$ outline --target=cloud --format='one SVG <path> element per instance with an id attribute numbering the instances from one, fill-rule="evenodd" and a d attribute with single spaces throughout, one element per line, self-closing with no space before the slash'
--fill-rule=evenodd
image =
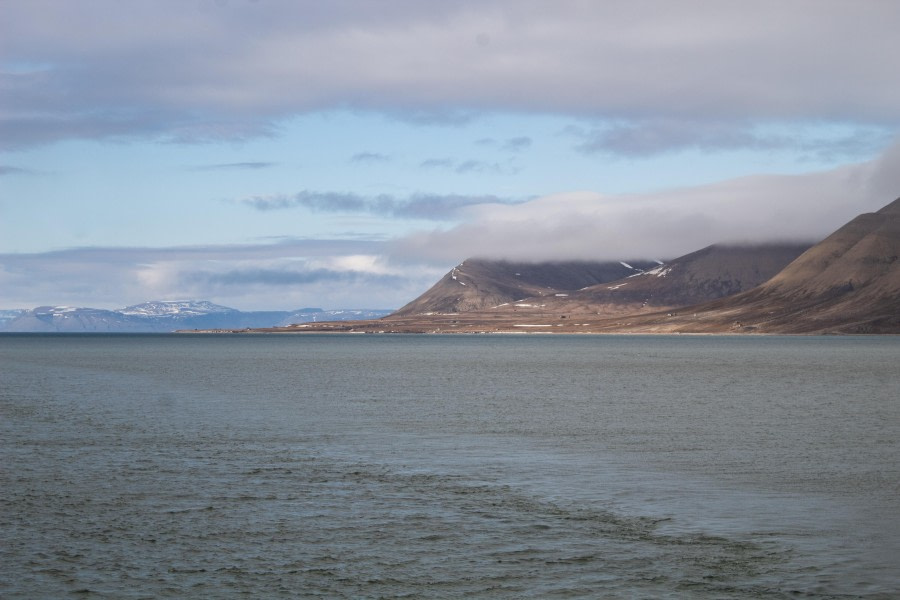
<path id="1" fill-rule="evenodd" d="M 43 261 L 66 263 L 94 262 L 135 264 L 171 260 L 201 260 L 272 259 L 296 256 L 325 256 L 340 255 L 377 254 L 383 246 L 381 241 L 364 240 L 281 238 L 272 242 L 253 244 L 231 244 L 175 246 L 158 248 L 154 247 L 81 247 L 37 253 L 14 253 L 0 254 L 0 261 L 26 266 Z"/>
<path id="2" fill-rule="evenodd" d="M 360 212 L 368 210 L 370 206 L 366 198 L 356 194 L 331 192 L 314 192 L 305 190 L 293 195 L 278 195 L 254 196 L 241 199 L 242 203 L 258 210 L 263 211 L 281 210 L 301 207 L 320 212 Z"/>
<path id="3" fill-rule="evenodd" d="M 163 248 L 80 248 L 28 254 L 0 254 L 0 308 L 26 308 L 50 303 L 113 308 L 157 298 L 205 298 L 242 309 L 288 309 L 315 304 L 329 308 L 396 308 L 422 293 L 453 265 L 470 256 L 524 260 L 672 258 L 717 242 L 756 242 L 776 240 L 819 240 L 860 213 L 875 211 L 900 196 L 900 140 L 874 160 L 803 175 L 756 175 L 707 185 L 645 194 L 604 195 L 589 191 L 563 193 L 517 202 L 489 197 L 412 195 L 407 197 L 316 194 L 286 196 L 284 209 L 307 204 L 328 211 L 340 206 L 387 214 L 455 215 L 459 224 L 449 228 L 423 231 L 388 241 L 284 239 L 249 245 L 182 246 Z"/>
<path id="4" fill-rule="evenodd" d="M 115 308 L 157 298 L 185 298 L 210 299 L 242 309 L 289 309 L 307 305 L 324 305 L 329 308 L 398 307 L 423 291 L 442 273 L 438 270 L 421 267 L 413 270 L 393 267 L 383 259 L 384 243 L 335 240 L 285 240 L 277 243 L 245 245 L 199 246 L 159 248 L 80 248 L 33 254 L 0 254 L 0 308 L 27 308 L 48 304 Z"/>
<path id="5" fill-rule="evenodd" d="M 504 150 L 512 152 L 518 152 L 528 148 L 532 145 L 532 138 L 525 136 L 520 136 L 506 140 L 503 145 Z"/>
<path id="6" fill-rule="evenodd" d="M 11 166 L 4 165 L 0 165 L 0 176 L 13 175 L 24 174 L 28 174 L 33 172 L 29 170 Z"/>
<path id="7" fill-rule="evenodd" d="M 496 167 L 497 165 L 492 165 L 484 161 L 470 159 L 459 164 L 455 169 L 456 172 L 461 174 L 465 173 L 476 172 L 480 173 Z"/>
<path id="8" fill-rule="evenodd" d="M 530 147 L 533 141 L 529 136 L 517 136 L 505 140 L 501 142 L 492 137 L 483 137 L 475 141 L 476 145 L 488 147 L 495 147 L 499 146 L 501 150 L 508 152 L 518 152 Z"/>
<path id="9" fill-rule="evenodd" d="M 277 164 L 273 162 L 238 162 L 236 163 L 229 163 L 204 165 L 192 167 L 192 170 L 201 171 L 224 170 L 257 170 L 269 168 Z"/>
<path id="10" fill-rule="evenodd" d="M 487 204 L 510 205 L 516 204 L 521 201 L 501 198 L 492 195 L 474 196 L 443 194 L 416 194 L 397 202 L 392 209 L 395 215 L 412 218 L 439 220 L 456 218 L 464 214 L 464 210 Z"/>
<path id="11" fill-rule="evenodd" d="M 710 153 L 745 149 L 771 151 L 788 149 L 823 159 L 852 158 L 867 156 L 883 148 L 890 142 L 891 134 L 885 128 L 857 127 L 847 134 L 837 134 L 832 138 L 813 137 L 795 127 L 791 134 L 780 131 L 760 131 L 757 126 L 739 121 L 668 119 L 658 118 L 607 124 L 587 129 L 577 126 L 570 126 L 563 132 L 579 140 L 574 148 L 585 154 L 600 154 L 630 157 L 647 157 L 688 148 Z"/>
<path id="12" fill-rule="evenodd" d="M 454 170 L 458 174 L 481 173 L 506 174 L 514 174 L 520 171 L 518 168 L 510 165 L 473 159 L 469 159 L 462 162 L 457 165 Z"/>
<path id="13" fill-rule="evenodd" d="M 263 268 L 245 268 L 243 269 L 234 269 L 222 272 L 208 271 L 191 271 L 180 274 L 182 282 L 201 285 L 205 289 L 216 290 L 220 287 L 261 285 L 266 287 L 297 286 L 325 282 L 343 285 L 369 285 L 390 286 L 406 282 L 402 276 L 390 274 L 377 274 L 354 271 L 342 271 L 319 268 L 307 270 Z"/>
<path id="14" fill-rule="evenodd" d="M 277 134 L 279 122 L 301 113 L 339 109 L 374 111 L 419 123 L 460 123 L 486 112 L 542 113 L 637 124 L 637 131 L 618 130 L 605 141 L 608 146 L 641 149 L 645 120 L 733 122 L 842 122 L 891 127 L 900 122 L 900 91 L 891 57 L 900 55 L 895 25 L 900 19 L 900 4 L 892 2 L 851 3 L 840 0 L 762 0 L 756 3 L 720 2 L 713 8 L 704 0 L 622 2 L 466 0 L 438 4 L 395 0 L 380 3 L 273 0 L 266 2 L 191 2 L 172 0 L 126 5 L 113 0 L 85 2 L 6 2 L 0 10 L 0 87 L 3 99 L 0 138 L 8 149 L 72 138 L 128 138 L 137 136 L 192 142 Z M 675 132 L 670 137 L 687 136 L 691 144 L 740 144 L 741 132 Z"/>
<path id="15" fill-rule="evenodd" d="M 350 161 L 354 163 L 381 163 L 389 161 L 390 157 L 384 154 L 369 152 L 363 152 L 352 155 Z"/>
<path id="16" fill-rule="evenodd" d="M 304 208 L 318 212 L 356 212 L 395 217 L 438 220 L 458 219 L 464 209 L 483 204 L 514 204 L 519 201 L 488 195 L 473 196 L 446 194 L 415 194 L 402 198 L 385 194 L 369 197 L 351 193 L 319 192 L 305 190 L 292 195 L 255 196 L 242 199 L 242 203 L 260 211 L 266 211 Z"/>
<path id="17" fill-rule="evenodd" d="M 447 158 L 431 158 L 433 159 L 428 159 L 420 163 L 420 168 L 452 168 L 454 164 L 454 160 Z"/>
<path id="18" fill-rule="evenodd" d="M 450 229 L 420 232 L 392 241 L 387 254 L 395 261 L 431 261 L 435 264 L 450 264 L 471 256 L 520 260 L 582 259 L 673 258 L 715 243 L 752 243 L 787 240 L 818 241 L 860 213 L 875 211 L 900 196 L 900 142 L 896 142 L 876 160 L 803 175 L 755 175 L 707 185 L 652 193 L 610 196 L 588 191 L 563 193 L 540 197 L 518 205 L 484 204 L 470 208 L 462 222 Z"/>
<path id="19" fill-rule="evenodd" d="M 503 163 L 472 159 L 463 160 L 458 163 L 452 159 L 448 158 L 432 158 L 421 162 L 419 166 L 424 169 L 446 169 L 451 170 L 457 174 L 461 175 L 485 173 L 492 174 L 512 175 L 518 173 L 520 169 L 507 162 Z"/>

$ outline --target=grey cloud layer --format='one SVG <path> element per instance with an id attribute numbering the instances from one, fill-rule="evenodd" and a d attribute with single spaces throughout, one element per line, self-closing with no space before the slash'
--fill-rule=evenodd
<path id="1" fill-rule="evenodd" d="M 257 170 L 269 168 L 277 164 L 273 162 L 261 162 L 247 162 L 229 163 L 204 165 L 193 167 L 193 170 L 201 171 L 220 170 Z"/>
<path id="2" fill-rule="evenodd" d="M 345 285 L 370 285 L 389 286 L 406 282 L 405 278 L 391 274 L 378 274 L 318 268 L 301 270 L 285 269 L 257 268 L 255 269 L 232 269 L 221 272 L 209 271 L 188 271 L 180 275 L 181 281 L 201 286 L 205 289 L 215 290 L 219 287 L 261 285 L 268 287 L 297 286 L 324 282 Z"/>
<path id="3" fill-rule="evenodd" d="M 856 127 L 851 133 L 831 139 L 810 138 L 799 131 L 793 135 L 760 132 L 751 124 L 740 121 L 731 122 L 715 120 L 682 120 L 656 118 L 610 124 L 590 129 L 575 126 L 569 127 L 563 132 L 578 139 L 576 149 L 586 154 L 605 154 L 632 157 L 650 156 L 688 147 L 707 152 L 715 152 L 739 149 L 765 150 L 790 150 L 830 159 L 870 155 L 884 148 L 890 142 L 892 134 L 888 129 L 876 127 Z"/>
<path id="4" fill-rule="evenodd" d="M 406 218 L 441 220 L 458 218 L 463 210 L 477 205 L 490 204 L 512 205 L 520 202 L 488 195 L 480 196 L 417 194 L 402 198 L 384 194 L 372 197 L 350 193 L 318 192 L 305 190 L 292 195 L 259 196 L 241 199 L 241 202 L 260 211 L 267 211 L 297 208 L 304 208 L 319 212 L 358 212 Z"/>
<path id="5" fill-rule="evenodd" d="M 350 160 L 355 163 L 380 163 L 389 161 L 390 157 L 383 154 L 371 152 L 361 152 L 352 156 Z"/>
<path id="6" fill-rule="evenodd" d="M 449 169 L 458 174 L 477 173 L 512 174 L 519 172 L 519 168 L 510 162 L 501 163 L 497 162 L 491 162 L 474 159 L 468 159 L 457 162 L 452 159 L 446 158 L 432 158 L 421 162 L 419 166 L 425 169 Z"/>
<path id="7" fill-rule="evenodd" d="M 438 273 L 427 269 L 409 273 L 367 268 L 369 260 L 357 261 L 353 257 L 383 255 L 384 243 L 336 240 L 286 240 L 279 243 L 262 244 L 157 248 L 80 248 L 33 254 L 0 254 L 0 280 L 6 305 L 0 308 L 28 308 L 49 303 L 112 308 L 156 298 L 211 298 L 247 309 L 290 309 L 298 306 L 334 302 L 328 308 L 343 308 L 369 306 L 389 308 L 399 306 L 423 290 Z"/>
<path id="8" fill-rule="evenodd" d="M 278 120 L 302 112 L 339 108 L 375 110 L 415 120 L 460 120 L 482 111 L 524 111 L 640 121 L 656 119 L 779 121 L 798 118 L 896 126 L 900 119 L 900 87 L 892 59 L 900 54 L 900 3 L 838 0 L 687 1 L 597 2 L 520 0 L 425 2 L 398 0 L 379 3 L 305 0 L 215 3 L 174 0 L 126 4 L 112 0 L 84 2 L 47 1 L 0 4 L 0 88 L 3 97 L 0 137 L 7 149 L 72 137 L 161 136 L 176 140 L 226 139 L 274 133 Z M 604 143 L 609 148 L 634 149 L 636 131 L 615 131 Z"/>
<path id="9" fill-rule="evenodd" d="M 12 166 L 0 165 L 0 176 L 8 175 L 23 174 L 29 173 L 28 170 Z"/>

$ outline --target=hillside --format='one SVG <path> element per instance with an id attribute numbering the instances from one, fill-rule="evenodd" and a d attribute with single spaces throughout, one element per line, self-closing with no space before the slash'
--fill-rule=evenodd
<path id="1" fill-rule="evenodd" d="M 810 244 L 785 243 L 745 246 L 713 245 L 647 270 L 631 274 L 624 278 L 592 286 L 566 294 L 555 294 L 549 297 L 528 298 L 514 304 L 498 307 L 500 311 L 514 310 L 520 314 L 553 312 L 571 316 L 582 315 L 618 315 L 644 313 L 687 306 L 721 298 L 751 289 L 769 279 L 809 248 Z"/>
<path id="2" fill-rule="evenodd" d="M 846 333 L 900 333 L 900 198 L 876 212 L 860 215 L 808 250 L 770 280 L 749 292 L 696 308 L 696 318 L 681 317 L 673 325 L 679 330 L 703 330 L 728 326 L 736 330 L 781 333 L 841 332 Z"/>
<path id="3" fill-rule="evenodd" d="M 488 277 L 472 278 L 468 261 L 457 267 L 428 292 L 397 313 L 380 320 L 296 325 L 279 331 L 428 332 L 438 333 L 453 332 L 655 333 L 900 333 L 900 198 L 876 212 L 860 215 L 805 252 L 802 245 L 783 244 L 754 247 L 712 246 L 655 267 L 579 289 L 518 285 L 505 289 L 505 299 L 495 292 L 480 298 L 478 290 L 503 288 Z M 479 306 L 483 308 L 451 313 L 433 312 L 418 313 L 411 307 L 438 306 L 434 292 L 447 289 L 449 283 L 475 291 L 467 295 L 445 294 L 458 302 L 452 307 Z"/>
<path id="4" fill-rule="evenodd" d="M 427 291 L 394 313 L 391 317 L 407 317 L 415 315 L 452 314 L 488 309 L 504 303 L 512 302 L 527 297 L 569 292 L 590 286 L 619 279 L 658 265 L 655 261 L 638 260 L 626 262 L 564 262 L 520 263 L 479 259 L 468 259 L 453 269 Z"/>

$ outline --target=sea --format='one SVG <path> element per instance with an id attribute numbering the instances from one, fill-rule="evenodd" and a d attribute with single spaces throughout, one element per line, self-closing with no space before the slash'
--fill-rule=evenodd
<path id="1" fill-rule="evenodd" d="M 295 335 L 198 335 L 8 334 L 0 336 L 0 597 L 5 598 L 873 598 L 900 598 L 900 336 L 828 336 Z"/>

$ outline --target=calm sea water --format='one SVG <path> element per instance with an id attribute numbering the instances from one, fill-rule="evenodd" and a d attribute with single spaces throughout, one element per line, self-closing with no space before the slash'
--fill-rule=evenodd
<path id="1" fill-rule="evenodd" d="M 307 336 L 101 336 L 5 335 L 0 337 L 0 592 L 3 598 L 319 597 L 350 598 L 845 598 L 897 598 L 900 592 L 900 337 Z"/>

